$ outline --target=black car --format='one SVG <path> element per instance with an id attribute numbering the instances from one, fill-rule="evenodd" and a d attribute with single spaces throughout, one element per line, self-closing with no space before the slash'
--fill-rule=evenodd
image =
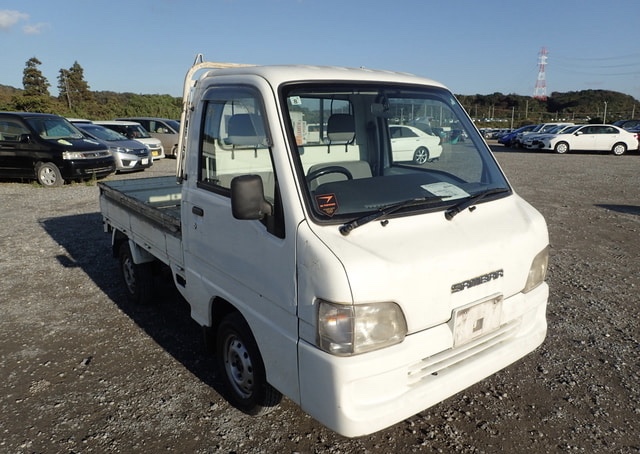
<path id="1" fill-rule="evenodd" d="M 52 114 L 21 112 L 0 112 L 0 178 L 23 179 L 35 179 L 44 186 L 49 187 L 61 186 L 65 181 L 82 180 L 105 177 L 115 171 L 115 162 L 111 152 L 105 145 L 89 138 L 63 117 Z"/>

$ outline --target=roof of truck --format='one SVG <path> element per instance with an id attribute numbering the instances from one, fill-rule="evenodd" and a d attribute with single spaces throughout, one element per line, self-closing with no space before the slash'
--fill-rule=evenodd
<path id="1" fill-rule="evenodd" d="M 447 88 L 442 84 L 433 80 L 407 73 L 382 70 L 376 70 L 362 67 L 356 68 L 328 66 L 294 65 L 279 65 L 259 66 L 250 66 L 227 67 L 219 69 L 213 69 L 206 72 L 202 77 L 225 75 L 257 75 L 266 79 L 274 86 L 289 82 L 317 81 L 321 80 L 328 81 L 356 81 L 402 83 L 437 86 Z"/>

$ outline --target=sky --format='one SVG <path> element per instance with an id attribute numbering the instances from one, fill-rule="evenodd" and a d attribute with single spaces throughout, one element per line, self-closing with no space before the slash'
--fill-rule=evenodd
<path id="1" fill-rule="evenodd" d="M 542 48 L 547 49 L 543 80 L 546 94 L 594 89 L 619 91 L 640 100 L 640 34 L 638 0 L 384 0 L 0 0 L 0 84 L 23 89 L 22 76 L 27 60 L 36 56 L 42 63 L 39 68 L 51 85 L 50 92 L 56 96 L 58 71 L 79 62 L 91 90 L 181 96 L 185 74 L 200 52 L 207 61 L 261 64 L 303 64 L 363 67 L 408 72 L 440 81 L 458 95 L 503 93 L 532 96 L 539 78 Z"/>

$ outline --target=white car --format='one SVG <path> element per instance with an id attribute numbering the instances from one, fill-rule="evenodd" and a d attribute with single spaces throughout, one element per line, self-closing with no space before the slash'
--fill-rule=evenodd
<path id="1" fill-rule="evenodd" d="M 417 164 L 422 164 L 433 161 L 439 158 L 442 152 L 441 138 L 435 135 L 429 134 L 413 126 L 401 125 L 390 125 L 389 127 L 393 156 L 395 161 L 412 161 Z"/>
<path id="2" fill-rule="evenodd" d="M 523 148 L 530 149 L 537 149 L 542 147 L 542 140 L 546 137 L 551 137 L 558 134 L 565 133 L 569 133 L 577 129 L 583 125 L 558 125 L 547 132 L 533 133 L 534 134 L 525 135 L 522 141 Z"/>
<path id="3" fill-rule="evenodd" d="M 541 149 L 546 149 L 555 151 L 562 154 L 575 150 L 604 151 L 608 151 L 616 155 L 622 155 L 628 150 L 637 150 L 639 147 L 639 141 L 638 134 L 629 132 L 619 127 L 607 124 L 590 124 L 583 125 L 569 133 L 565 133 L 543 138 Z"/>

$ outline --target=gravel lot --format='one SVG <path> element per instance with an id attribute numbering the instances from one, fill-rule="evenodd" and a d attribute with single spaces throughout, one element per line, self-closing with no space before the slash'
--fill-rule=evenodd
<path id="1" fill-rule="evenodd" d="M 545 343 L 528 357 L 469 389 L 389 429 L 358 439 L 346 439 L 322 427 L 285 399 L 279 409 L 260 419 L 240 414 L 221 397 L 221 384 L 214 372 L 214 360 L 202 351 L 200 332 L 172 286 L 158 279 L 157 305 L 143 308 L 128 305 L 120 283 L 116 260 L 110 257 L 109 236 L 103 232 L 95 184 L 76 184 L 48 190 L 29 183 L 0 182 L 0 377 L 0 453 L 170 452 L 277 453 L 387 453 L 394 452 L 529 453 L 550 452 L 640 453 L 640 322 L 638 318 L 640 202 L 638 153 L 623 155 L 528 153 L 494 146 L 495 154 L 517 191 L 541 211 L 548 221 L 551 239 L 549 330 Z M 164 159 L 142 174 L 109 177 L 124 178 L 171 174 L 176 161 Z"/>

